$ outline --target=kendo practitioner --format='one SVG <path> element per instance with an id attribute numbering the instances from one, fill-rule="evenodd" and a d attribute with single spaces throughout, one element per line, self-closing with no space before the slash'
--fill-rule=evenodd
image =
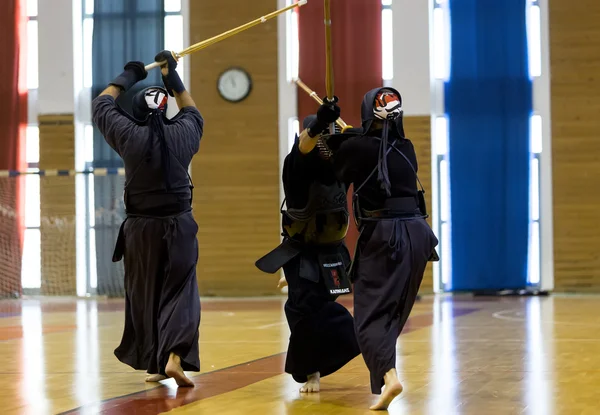
<path id="1" fill-rule="evenodd" d="M 143 89 L 132 97 L 132 116 L 116 105 L 115 98 L 148 76 L 143 63 L 134 61 L 126 64 L 124 70 L 93 102 L 93 120 L 109 144 L 123 159 L 126 179 L 124 193 L 126 219 L 121 226 L 113 257 L 114 263 L 124 259 L 126 303 L 124 332 L 121 343 L 115 350 L 116 358 L 137 370 L 147 370 L 146 382 L 155 382 L 172 376 L 179 386 L 193 386 L 193 382 L 185 376 L 184 371 L 200 371 L 199 344 L 200 303 L 196 275 L 196 267 L 198 256 L 197 225 L 192 215 L 192 182 L 187 170 L 192 158 L 197 153 L 203 132 L 203 119 L 190 95 L 186 90 L 176 71 L 177 64 L 170 51 L 163 51 L 154 58 L 159 62 L 168 62 L 161 69 L 164 88 L 156 86 Z M 180 111 L 170 121 L 166 116 L 168 95 L 174 96 Z"/>
<path id="2" fill-rule="evenodd" d="M 350 263 L 350 255 L 343 241 L 348 227 L 348 212 L 345 186 L 337 180 L 330 161 L 330 151 L 320 138 L 321 134 L 328 132 L 328 126 L 339 118 L 340 110 L 336 104 L 324 104 L 319 109 L 316 116 L 308 116 L 303 123 L 304 129 L 285 158 L 282 177 L 285 196 L 281 209 L 282 216 L 283 240 L 280 246 L 257 261 L 256 266 L 264 272 L 275 273 L 282 267 L 288 284 L 288 298 L 285 305 L 285 313 L 291 333 L 284 370 L 290 374 L 296 382 L 305 384 L 300 388 L 301 393 L 320 392 L 320 378 L 336 372 L 360 353 L 354 329 L 354 320 L 346 308 L 335 301 L 337 296 L 351 293 L 351 286 L 345 270 Z M 287 210 L 283 210 L 283 204 L 287 204 Z"/>
<path id="3" fill-rule="evenodd" d="M 382 395 L 371 410 L 386 410 L 392 400 L 403 391 L 396 372 L 396 341 L 408 318 L 418 293 L 428 259 L 435 258 L 435 251 L 438 241 L 425 219 L 427 215 L 422 188 L 417 188 L 417 158 L 411 141 L 405 137 L 402 119 L 402 104 L 399 92 L 391 88 L 380 88 L 369 91 L 365 96 L 362 105 L 362 134 L 343 140 L 333 151 L 333 163 L 338 176 L 346 185 L 354 184 L 353 209 L 360 234 L 351 271 L 351 278 L 354 284 L 354 314 L 357 337 L 363 357 L 370 372 L 372 394 Z"/>

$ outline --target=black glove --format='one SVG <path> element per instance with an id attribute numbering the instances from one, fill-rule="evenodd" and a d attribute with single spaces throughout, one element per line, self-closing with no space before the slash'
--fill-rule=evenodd
<path id="1" fill-rule="evenodd" d="M 172 96 L 174 96 L 174 92 L 181 93 L 185 91 L 185 87 L 178 74 L 176 70 L 177 66 L 177 62 L 173 56 L 172 52 L 167 50 L 163 50 L 155 56 L 155 61 L 160 62 L 167 61 L 168 75 L 166 76 L 162 76 L 163 83 L 168 92 Z"/>
<path id="2" fill-rule="evenodd" d="M 142 80 L 146 79 L 148 74 L 146 70 L 143 62 L 137 61 L 131 61 L 126 64 L 124 68 L 124 72 L 122 73 L 111 82 L 109 84 L 120 88 L 124 92 L 128 91 L 133 85 Z"/>
<path id="3" fill-rule="evenodd" d="M 329 127 L 329 125 L 333 123 L 338 120 L 340 116 L 341 110 L 339 106 L 337 106 L 338 98 L 334 96 L 331 102 L 324 98 L 324 102 L 320 107 L 317 112 L 317 119 L 312 122 L 308 127 L 308 133 L 310 137 L 314 137 L 322 132 Z"/>

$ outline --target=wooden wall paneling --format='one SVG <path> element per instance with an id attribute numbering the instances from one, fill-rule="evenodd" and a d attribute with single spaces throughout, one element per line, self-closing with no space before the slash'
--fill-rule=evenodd
<path id="1" fill-rule="evenodd" d="M 413 143 L 416 153 L 418 161 L 418 172 L 419 178 L 425 188 L 425 194 L 428 211 L 432 212 L 432 201 L 431 196 L 433 191 L 432 187 L 431 166 L 431 117 L 428 115 L 424 116 L 404 116 L 404 126 L 406 135 Z M 433 293 L 433 270 L 432 263 L 428 263 L 420 290 L 421 294 Z M 427 221 L 431 226 L 431 216 Z"/>
<path id="2" fill-rule="evenodd" d="M 40 213 L 41 221 L 40 225 L 41 241 L 41 270 L 42 278 L 41 293 L 48 295 L 76 295 L 76 246 L 75 223 L 76 214 L 75 191 L 75 176 L 40 176 Z M 39 165 L 41 170 L 55 169 L 60 170 L 74 169 L 75 155 L 74 151 L 75 137 L 73 114 L 39 115 L 40 158 Z"/>
<path id="3" fill-rule="evenodd" d="M 597 216 L 600 211 L 600 88 L 600 32 L 598 24 L 600 17 L 600 3 L 590 0 L 551 0 L 549 6 L 552 134 L 554 231 L 555 291 L 600 292 L 600 221 Z"/>
<path id="4" fill-rule="evenodd" d="M 278 277 L 260 272 L 253 266 L 256 260 L 277 246 L 280 240 L 279 188 L 278 117 L 277 75 L 278 71 L 277 21 L 274 19 L 185 58 L 191 60 L 191 92 L 205 120 L 205 128 L 199 153 L 194 159 L 192 169 L 195 186 L 194 213 L 199 224 L 199 247 L 198 279 L 201 295 L 224 295 L 231 296 L 275 294 Z M 225 4 L 215 1 L 190 1 L 190 42 L 194 43 L 228 30 L 275 10 L 277 6 L 277 0 L 260 0 L 254 1 L 230 0 Z M 245 68 L 253 79 L 252 92 L 246 100 L 236 104 L 225 102 L 217 92 L 217 80 L 220 73 L 233 66 Z"/>

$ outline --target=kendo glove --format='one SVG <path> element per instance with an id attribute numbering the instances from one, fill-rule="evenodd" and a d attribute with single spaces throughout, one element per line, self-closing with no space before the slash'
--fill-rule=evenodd
<path id="1" fill-rule="evenodd" d="M 131 61 L 126 64 L 124 68 L 124 72 L 119 75 L 112 81 L 108 84 L 120 88 L 123 92 L 127 92 L 130 88 L 138 82 L 143 80 L 147 78 L 148 73 L 145 69 L 144 63 L 139 61 Z"/>
<path id="2" fill-rule="evenodd" d="M 160 62 L 167 61 L 166 65 L 168 69 L 168 75 L 162 75 L 163 83 L 169 94 L 169 95 L 174 96 L 174 92 L 179 94 L 185 91 L 185 87 L 179 76 L 178 72 L 176 70 L 177 66 L 177 62 L 174 57 L 171 51 L 164 50 L 155 55 L 155 61 Z"/>
<path id="3" fill-rule="evenodd" d="M 334 96 L 332 101 L 328 101 L 325 97 L 324 102 L 319 108 L 317 112 L 317 117 L 308 127 L 308 133 L 310 137 L 314 137 L 321 133 L 330 126 L 329 125 L 335 122 L 339 119 L 341 113 L 341 109 L 337 104 L 338 98 Z"/>

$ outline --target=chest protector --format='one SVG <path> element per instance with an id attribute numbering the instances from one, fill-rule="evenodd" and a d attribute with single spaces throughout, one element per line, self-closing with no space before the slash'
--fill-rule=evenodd
<path id="1" fill-rule="evenodd" d="M 283 235 L 290 238 L 309 244 L 324 244 L 338 242 L 345 238 L 348 228 L 349 211 L 348 213 L 345 186 L 338 182 L 328 185 L 313 181 L 309 189 L 308 203 L 302 209 L 293 208 L 283 210 L 284 200 L 281 207 Z"/>

